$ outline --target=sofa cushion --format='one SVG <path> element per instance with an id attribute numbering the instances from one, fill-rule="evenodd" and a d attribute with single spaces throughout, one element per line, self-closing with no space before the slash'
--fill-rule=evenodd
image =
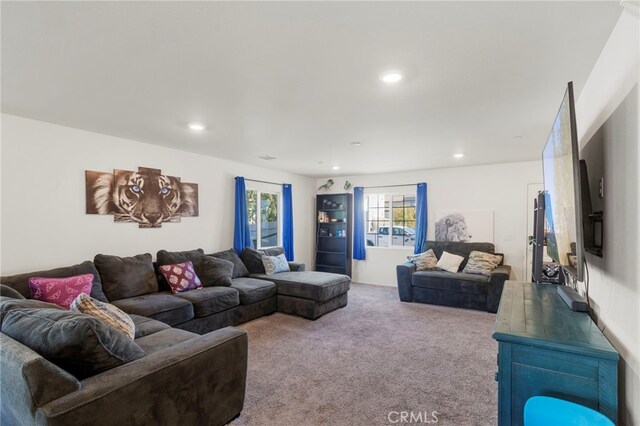
<path id="1" fill-rule="evenodd" d="M 59 309 L 21 309 L 9 312 L 5 317 L 2 324 L 2 332 L 17 341 L 37 352 L 45 358 L 79 378 L 86 378 L 145 356 L 145 352 L 125 335 L 96 318 L 83 314 Z"/>
<path id="2" fill-rule="evenodd" d="M 239 256 L 250 274 L 264 274 L 265 272 L 264 266 L 262 260 L 263 253 L 259 251 L 252 248 L 246 247 Z"/>
<path id="3" fill-rule="evenodd" d="M 495 248 L 494 244 L 486 242 L 475 242 L 468 243 L 436 241 L 427 241 L 425 245 L 425 250 L 433 249 L 435 254 L 439 259 L 444 251 L 461 256 L 465 258 L 457 271 L 462 271 L 466 265 L 469 254 L 473 251 L 480 251 L 491 254 L 495 253 Z"/>
<path id="4" fill-rule="evenodd" d="M 70 266 L 47 270 L 32 272 L 9 276 L 4 276 L 0 277 L 0 283 L 8 286 L 14 289 L 27 298 L 31 297 L 28 281 L 32 277 L 60 278 L 80 275 L 89 273 L 93 275 L 93 281 L 90 296 L 104 302 L 108 301 L 103 291 L 101 277 L 93 262 L 86 261 L 82 263 Z"/>
<path id="5" fill-rule="evenodd" d="M 175 328 L 169 328 L 140 338 L 135 341 L 137 345 L 148 354 L 154 353 L 194 338 L 200 335 L 191 332 Z"/>
<path id="6" fill-rule="evenodd" d="M 350 289 L 350 278 L 345 275 L 312 271 L 305 271 L 303 272 L 285 272 L 269 276 L 260 274 L 252 275 L 252 277 L 269 280 L 276 284 L 278 294 L 320 301 L 326 301 L 332 298 L 345 293 Z"/>
<path id="7" fill-rule="evenodd" d="M 272 275 L 278 273 L 289 272 L 290 270 L 287 260 L 284 254 L 281 254 L 276 256 L 271 256 L 263 255 L 262 259 L 266 275 Z"/>
<path id="8" fill-rule="evenodd" d="M 23 295 L 13 288 L 3 284 L 0 284 L 0 296 L 1 296 L 18 299 L 26 299 Z"/>
<path id="9" fill-rule="evenodd" d="M 196 273 L 192 261 L 186 261 L 186 262 L 170 265 L 163 265 L 159 266 L 159 270 L 166 280 L 170 288 L 171 293 L 176 294 L 202 288 L 201 281 Z"/>
<path id="10" fill-rule="evenodd" d="M 412 279 L 412 285 L 415 287 L 437 290 L 487 294 L 489 281 L 487 276 L 474 274 L 454 273 L 443 271 L 418 271 L 413 274 Z"/>
<path id="11" fill-rule="evenodd" d="M 159 250 L 157 253 L 157 263 L 160 265 L 168 265 L 190 261 L 195 265 L 197 260 L 204 255 L 204 250 L 200 248 L 188 251 L 169 252 L 165 250 Z"/>
<path id="12" fill-rule="evenodd" d="M 2 322 L 6 314 L 13 310 L 18 309 L 30 308 L 50 309 L 65 310 L 58 305 L 51 303 L 30 299 L 17 299 L 9 297 L 4 296 L 0 296 L 0 332 Z"/>
<path id="13" fill-rule="evenodd" d="M 71 304 L 79 295 L 83 293 L 87 294 L 91 292 L 93 278 L 93 274 L 82 274 L 82 275 L 60 278 L 32 277 L 28 281 L 32 299 L 56 304 L 68 310 Z"/>
<path id="14" fill-rule="evenodd" d="M 208 287 L 177 294 L 176 296 L 188 301 L 193 305 L 194 313 L 196 318 L 210 315 L 238 306 L 240 302 L 238 290 L 230 287 L 217 286 L 219 287 Z"/>
<path id="15" fill-rule="evenodd" d="M 202 256 L 198 261 L 196 267 L 196 271 L 204 287 L 213 286 L 225 286 L 227 287 L 231 285 L 234 268 L 234 264 L 230 261 L 210 256 Z"/>
<path id="16" fill-rule="evenodd" d="M 156 256 L 157 262 L 157 266 L 177 264 L 182 262 L 191 261 L 195 267 L 196 273 L 200 276 L 197 266 L 199 258 L 204 255 L 204 250 L 200 248 L 192 250 L 186 251 L 169 252 L 165 250 L 159 250 Z M 162 273 L 158 273 L 157 277 L 160 291 L 169 291 L 170 289 L 166 280 Z"/>
<path id="17" fill-rule="evenodd" d="M 135 338 L 135 324 L 130 316 L 112 304 L 101 302 L 92 298 L 86 294 L 82 293 L 71 303 L 70 308 L 73 311 L 83 313 L 98 318 L 110 326 L 120 331 L 126 335 L 132 340 Z"/>
<path id="18" fill-rule="evenodd" d="M 194 312 L 192 304 L 186 300 L 167 293 L 154 293 L 143 295 L 130 298 L 112 301 L 111 303 L 129 314 L 134 314 L 143 316 L 158 320 L 173 326 L 187 321 L 194 317 Z"/>
<path id="19" fill-rule="evenodd" d="M 168 324 L 146 317 L 133 314 L 128 315 L 133 321 L 135 325 L 135 339 L 137 339 L 166 329 L 171 328 Z"/>
<path id="20" fill-rule="evenodd" d="M 94 261 L 95 265 L 101 276 L 104 292 L 109 301 L 118 300 L 141 295 L 158 292 L 158 283 L 153 267 L 151 255 L 147 253 L 129 257 L 122 257 L 99 254 L 95 256 Z"/>
<path id="21" fill-rule="evenodd" d="M 471 251 L 468 261 L 463 271 L 464 273 L 473 274 L 479 274 L 489 276 L 494 269 L 502 262 L 503 256 L 501 255 L 497 255 L 476 251 Z"/>
<path id="22" fill-rule="evenodd" d="M 268 298 L 276 295 L 276 285 L 272 282 L 259 279 L 249 278 L 237 278 L 232 280 L 232 284 L 231 288 L 236 289 L 239 293 L 239 300 L 242 305 L 248 305 Z"/>
<path id="23" fill-rule="evenodd" d="M 232 278 L 247 277 L 249 274 L 249 272 L 244 264 L 241 260 L 238 255 L 234 249 L 230 249 L 228 250 L 219 252 L 211 254 L 211 256 L 229 261 L 234 264 L 234 268 Z"/>

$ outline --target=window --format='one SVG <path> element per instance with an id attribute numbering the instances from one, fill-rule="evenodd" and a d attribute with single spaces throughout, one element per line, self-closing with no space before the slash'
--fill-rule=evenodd
<path id="1" fill-rule="evenodd" d="M 275 193 L 263 192 L 255 190 L 247 190 L 247 196 L 248 216 L 252 243 L 252 247 L 258 249 L 278 246 L 280 241 L 279 204 L 279 194 Z"/>
<path id="2" fill-rule="evenodd" d="M 373 246 L 386 247 L 395 246 L 415 246 L 415 217 L 416 195 L 366 194 L 365 199 L 366 223 L 366 246 Z"/>

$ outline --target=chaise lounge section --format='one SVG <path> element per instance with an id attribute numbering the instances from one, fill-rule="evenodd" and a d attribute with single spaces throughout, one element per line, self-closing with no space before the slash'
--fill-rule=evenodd
<path id="1" fill-rule="evenodd" d="M 253 279 L 268 280 L 276 284 L 277 290 L 277 303 L 279 312 L 301 316 L 307 319 L 315 320 L 327 313 L 346 306 L 348 302 L 348 292 L 350 288 L 350 279 L 347 275 L 310 271 L 304 271 L 304 265 L 299 264 L 294 270 L 267 275 L 261 260 L 262 255 L 275 256 L 283 253 L 282 247 L 261 251 L 248 248 L 241 253 L 241 258 Z"/>

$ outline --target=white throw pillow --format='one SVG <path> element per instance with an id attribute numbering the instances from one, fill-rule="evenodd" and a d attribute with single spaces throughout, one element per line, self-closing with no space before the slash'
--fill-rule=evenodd
<path id="1" fill-rule="evenodd" d="M 458 272 L 460 264 L 464 261 L 464 257 L 453 254 L 443 251 L 442 255 L 438 261 L 436 267 L 442 270 L 455 273 Z"/>

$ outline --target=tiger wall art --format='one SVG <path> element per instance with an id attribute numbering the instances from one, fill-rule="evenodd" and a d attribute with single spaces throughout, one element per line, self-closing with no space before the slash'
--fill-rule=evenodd
<path id="1" fill-rule="evenodd" d="M 140 228 L 160 228 L 163 222 L 177 223 L 181 221 L 181 217 L 193 217 L 198 216 L 198 185 L 193 183 L 184 183 L 177 177 L 165 175 L 158 169 L 138 167 L 138 171 L 115 170 L 111 173 L 85 170 L 86 186 L 86 214 L 114 215 L 114 222 L 137 223 Z"/>

